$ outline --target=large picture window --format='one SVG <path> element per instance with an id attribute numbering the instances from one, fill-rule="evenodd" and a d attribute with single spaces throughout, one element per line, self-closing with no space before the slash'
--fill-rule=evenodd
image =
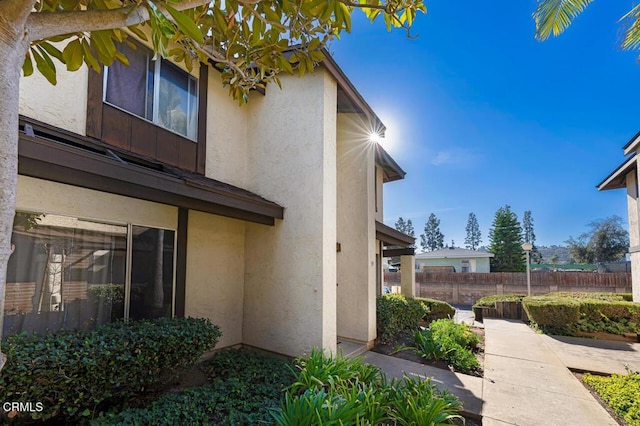
<path id="1" fill-rule="evenodd" d="M 44 332 L 67 328 L 90 327 L 120 319 L 139 319 L 173 316 L 175 272 L 174 274 L 175 231 L 128 224 L 112 224 L 50 214 L 18 212 L 15 217 L 12 238 L 13 253 L 8 265 L 4 323 L 3 331 L 5 335 L 17 333 L 24 330 Z"/>
<path id="2" fill-rule="evenodd" d="M 105 83 L 104 100 L 110 104 L 150 121 L 167 129 L 193 140 L 197 140 L 197 80 L 188 73 L 167 61 L 160 58 L 154 60 L 152 52 L 143 47 L 139 46 L 135 49 L 125 44 L 120 44 L 119 48 L 129 61 L 129 66 L 124 65 L 117 61 L 105 70 Z"/>

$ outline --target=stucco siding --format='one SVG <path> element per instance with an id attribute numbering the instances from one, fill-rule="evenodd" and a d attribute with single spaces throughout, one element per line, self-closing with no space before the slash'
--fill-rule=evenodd
<path id="1" fill-rule="evenodd" d="M 244 254 L 245 224 L 241 221 L 191 210 L 188 217 L 185 316 L 206 317 L 219 326 L 223 335 L 216 347 L 220 348 L 242 343 L 243 300 L 244 296 L 244 272 L 245 258 Z"/>
<path id="2" fill-rule="evenodd" d="M 88 90 L 88 70 L 85 65 L 75 72 L 66 72 L 66 67 L 56 62 L 57 82 L 55 86 L 51 84 L 41 75 L 36 71 L 32 76 L 20 78 L 20 100 L 19 113 L 54 126 L 82 135 L 86 135 L 86 110 Z"/>
<path id="3" fill-rule="evenodd" d="M 375 186 L 376 192 L 375 198 L 376 203 L 375 207 L 375 220 L 379 222 L 384 223 L 383 200 L 384 200 L 383 196 L 384 192 L 383 183 L 383 171 L 381 167 L 377 166 L 375 168 L 375 176 L 376 182 Z"/>
<path id="4" fill-rule="evenodd" d="M 375 157 L 374 146 L 367 141 L 367 135 L 360 131 L 359 116 L 352 114 L 339 114 L 338 119 L 338 184 L 337 213 L 338 241 L 342 249 L 337 256 L 338 283 L 337 315 L 338 333 L 340 337 L 366 342 L 374 340 L 376 336 L 375 321 L 376 274 L 375 265 L 376 244 L 375 233 L 375 198 L 374 189 Z"/>
<path id="5" fill-rule="evenodd" d="M 281 80 L 285 89 L 270 88 L 264 97 L 255 97 L 249 106 L 249 125 L 247 159 L 248 189 L 276 202 L 285 207 L 284 220 L 271 227 L 248 224 L 246 230 L 245 296 L 243 334 L 245 343 L 288 355 L 301 355 L 316 346 L 335 351 L 336 234 L 335 201 L 336 158 L 335 150 L 336 84 L 325 72 L 320 71 L 302 78 L 286 76 Z"/>
<path id="6" fill-rule="evenodd" d="M 222 87 L 219 72 L 213 71 L 209 72 L 208 91 L 207 116 L 207 141 L 205 175 L 210 178 L 219 180 L 236 186 L 245 187 L 247 183 L 247 123 L 249 106 L 239 106 L 237 101 L 230 96 L 227 88 Z M 254 97 L 262 97 L 258 93 Z"/>
<path id="7" fill-rule="evenodd" d="M 417 259 L 416 263 L 420 265 L 419 271 L 422 271 L 424 266 L 451 266 L 455 267 L 455 272 L 462 272 L 462 260 L 466 260 L 464 259 L 453 259 Z M 490 272 L 490 262 L 489 258 L 479 258 L 477 259 L 467 259 L 469 262 L 470 272 L 477 273 L 486 273 Z"/>
<path id="8" fill-rule="evenodd" d="M 634 169 L 634 172 L 626 175 L 627 204 L 628 208 L 629 238 L 631 248 L 640 246 L 640 220 L 639 216 L 640 212 L 638 188 L 638 171 Z M 633 290 L 633 298 L 634 302 L 640 302 L 640 252 L 632 252 L 630 255 Z"/>
<path id="9" fill-rule="evenodd" d="M 19 175 L 16 206 L 17 210 L 23 210 L 73 216 L 80 218 L 122 223 L 129 223 L 154 227 L 176 229 L 178 209 L 175 207 L 83 188 Z"/>

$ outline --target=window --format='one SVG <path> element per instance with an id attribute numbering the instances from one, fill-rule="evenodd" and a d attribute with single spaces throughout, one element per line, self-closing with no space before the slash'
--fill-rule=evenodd
<path id="1" fill-rule="evenodd" d="M 153 59 L 152 51 L 140 46 L 134 49 L 125 44 L 120 44 L 119 48 L 129 61 L 129 66 L 124 65 L 117 61 L 105 70 L 105 82 L 104 101 L 192 140 L 197 140 L 197 80 L 192 76 L 183 70 L 163 59 Z"/>
<path id="2" fill-rule="evenodd" d="M 173 316 L 174 290 L 174 275 L 175 231 L 128 224 L 112 224 L 50 214 L 18 212 L 14 221 L 12 240 L 13 253 L 9 261 L 5 302 L 4 333 L 8 335 L 25 330 L 42 332 L 64 328 L 89 327 L 124 318 L 137 319 Z"/>

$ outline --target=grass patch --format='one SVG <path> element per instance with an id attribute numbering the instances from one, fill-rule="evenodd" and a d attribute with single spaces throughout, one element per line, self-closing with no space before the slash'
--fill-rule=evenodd
<path id="1" fill-rule="evenodd" d="M 640 373 L 630 373 L 627 375 L 613 375 L 609 377 L 597 376 L 589 374 L 585 374 L 582 380 L 596 391 L 600 396 L 619 416 L 623 418 L 628 426 L 640 426 Z"/>

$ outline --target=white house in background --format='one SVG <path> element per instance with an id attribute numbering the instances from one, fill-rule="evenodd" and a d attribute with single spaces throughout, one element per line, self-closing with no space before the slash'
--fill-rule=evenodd
<path id="1" fill-rule="evenodd" d="M 640 302 L 640 222 L 639 218 L 640 208 L 640 203 L 638 187 L 639 176 L 638 175 L 638 153 L 640 150 L 640 131 L 623 147 L 625 157 L 629 156 L 622 164 L 600 183 L 597 187 L 599 191 L 615 189 L 626 188 L 627 194 L 629 233 L 630 246 L 629 249 L 629 255 L 631 264 L 633 301 Z"/>
<path id="2" fill-rule="evenodd" d="M 494 254 L 486 252 L 451 247 L 419 254 L 415 256 L 416 271 L 425 271 L 431 268 L 436 269 L 442 269 L 442 267 L 452 267 L 455 272 L 486 273 L 490 272 L 490 258 L 494 257 Z"/>
<path id="3" fill-rule="evenodd" d="M 302 77 L 282 75 L 283 90 L 273 85 L 250 94 L 250 104 L 240 108 L 222 86 L 217 69 L 207 62 L 190 71 L 165 59 L 152 61 L 153 53 L 141 42 L 136 50 L 126 51 L 131 67 L 116 64 L 99 74 L 84 67 L 73 73 L 58 68 L 58 85 L 52 86 L 38 75 L 24 79 L 20 85 L 19 171 L 17 193 L 17 218 L 13 231 L 14 252 L 9 262 L 4 324 L 5 333 L 77 327 L 120 319 L 191 316 L 210 318 L 224 333 L 217 347 L 243 344 L 297 357 L 318 346 L 335 353 L 338 340 L 351 340 L 371 346 L 376 336 L 376 295 L 381 293 L 382 257 L 400 256 L 404 265 L 413 265 L 413 248 L 388 250 L 384 247 L 411 246 L 415 239 L 383 225 L 383 183 L 402 179 L 405 173 L 383 148 L 369 140 L 372 129 L 384 130 L 384 125 L 328 53 L 316 72 Z M 403 289 L 413 293 L 412 274 L 407 274 Z M 168 90 L 150 90 L 164 85 Z"/>

